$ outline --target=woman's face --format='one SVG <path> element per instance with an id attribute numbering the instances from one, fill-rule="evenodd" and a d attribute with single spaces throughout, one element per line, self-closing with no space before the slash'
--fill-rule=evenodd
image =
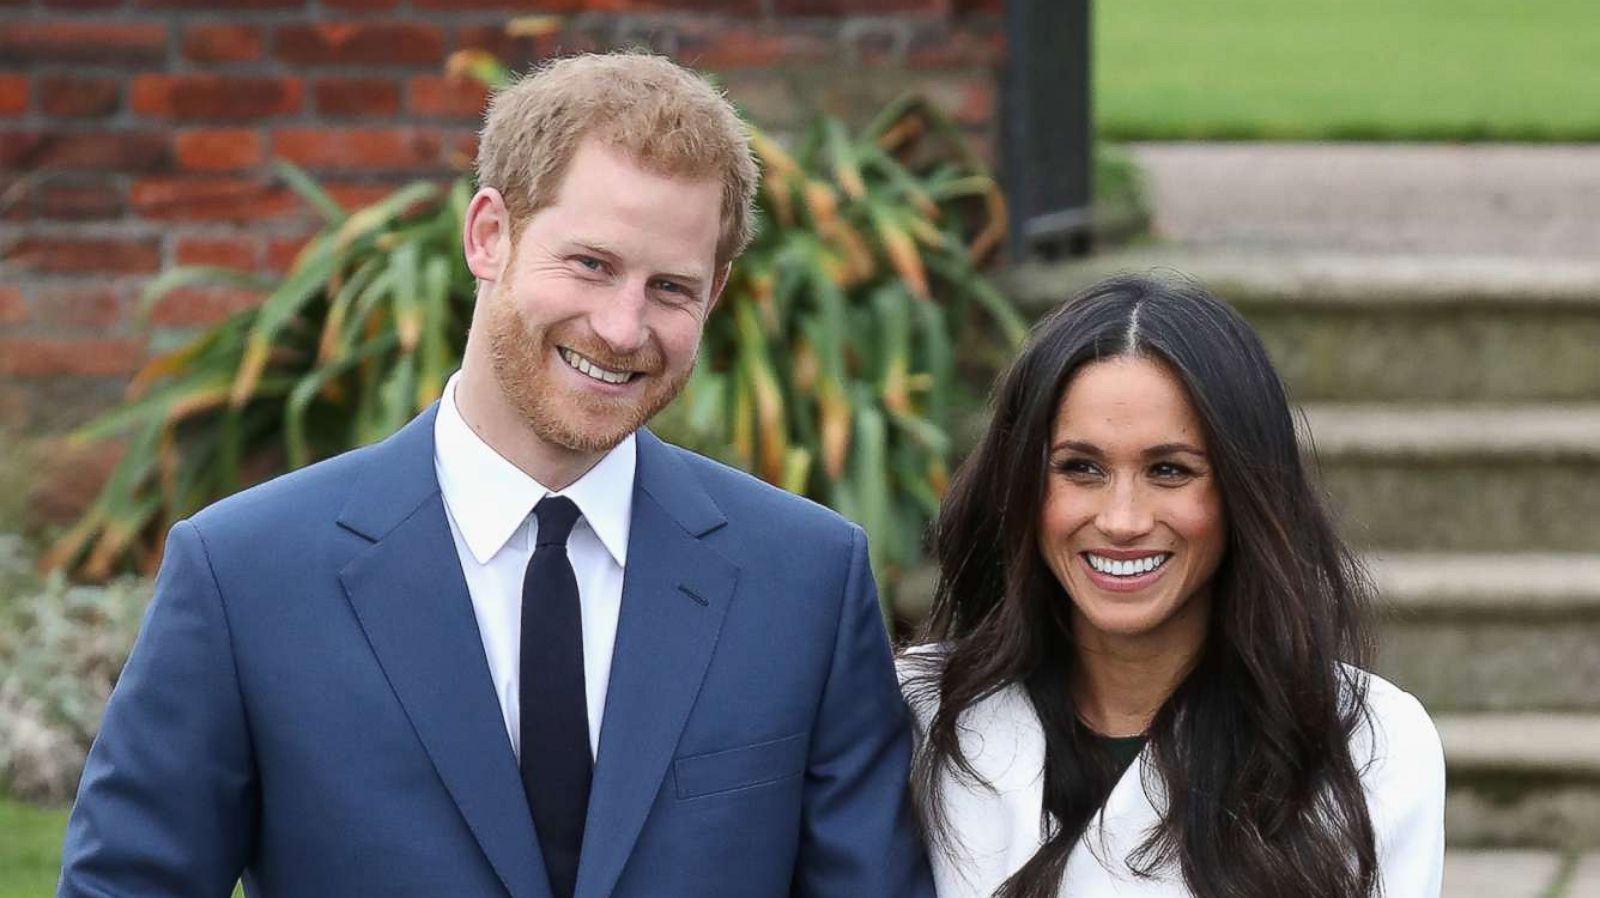
<path id="1" fill-rule="evenodd" d="M 1221 496 L 1210 465 L 1202 428 L 1178 377 L 1161 361 L 1129 356 L 1090 363 L 1077 371 L 1065 390 L 1053 424 L 1040 535 L 1041 555 L 1073 602 L 1074 635 L 1080 644 L 1148 645 L 1158 650 L 1172 642 L 1199 644 L 1209 612 L 1211 584 L 1226 544 L 1226 524 Z"/>

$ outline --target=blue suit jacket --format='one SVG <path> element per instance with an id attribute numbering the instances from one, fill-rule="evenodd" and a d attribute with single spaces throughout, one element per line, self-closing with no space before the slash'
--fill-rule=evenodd
<path id="1" fill-rule="evenodd" d="M 60 896 L 226 896 L 241 873 L 251 896 L 323 896 L 550 896 L 540 854 L 436 481 L 431 409 L 389 439 L 237 494 L 174 526 L 144 628 L 107 708 L 67 829 Z M 817 506 L 641 432 L 622 609 L 577 883 L 577 898 L 822 896 L 888 898 L 933 895 L 905 792 L 910 741 L 860 529 Z"/>

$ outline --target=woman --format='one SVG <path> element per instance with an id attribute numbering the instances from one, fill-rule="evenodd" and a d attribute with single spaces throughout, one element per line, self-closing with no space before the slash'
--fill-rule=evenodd
<path id="1" fill-rule="evenodd" d="M 1286 395 L 1255 333 L 1236 313 L 1195 285 L 1124 276 L 1101 283 L 1042 322 L 998 389 L 990 429 L 958 475 L 936 525 L 940 578 L 924 639 L 901 660 L 902 679 L 921 737 L 913 784 L 927 825 L 941 898 L 1155 896 L 1210 898 L 1427 898 L 1438 895 L 1442 862 L 1443 759 L 1436 731 L 1416 699 L 1362 669 L 1370 652 L 1362 620 L 1370 589 L 1358 562 L 1337 536 L 1302 463 Z"/>

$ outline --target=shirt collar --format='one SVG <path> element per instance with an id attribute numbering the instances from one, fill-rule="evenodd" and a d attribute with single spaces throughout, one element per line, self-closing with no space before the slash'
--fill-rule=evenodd
<path id="1" fill-rule="evenodd" d="M 456 388 L 460 375 L 458 371 L 446 384 L 435 423 L 435 466 L 444 500 L 466 544 L 479 564 L 485 564 L 505 546 L 534 508 L 551 491 L 495 451 L 462 418 L 455 401 Z M 571 499 L 613 559 L 625 568 L 637 454 L 635 435 L 630 434 L 561 494 Z"/>

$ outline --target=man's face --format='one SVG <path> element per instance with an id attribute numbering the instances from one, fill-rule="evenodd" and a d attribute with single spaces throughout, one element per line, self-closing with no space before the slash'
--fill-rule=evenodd
<path id="1" fill-rule="evenodd" d="M 721 186 L 715 179 L 675 179 L 644 170 L 625 152 L 590 139 L 576 150 L 554 203 L 530 216 L 512 249 L 506 271 L 485 298 L 490 352 L 498 386 L 542 441 L 571 452 L 605 452 L 642 425 L 676 396 L 692 371 L 705 321 L 722 281 L 714 261 L 721 223 Z"/>

